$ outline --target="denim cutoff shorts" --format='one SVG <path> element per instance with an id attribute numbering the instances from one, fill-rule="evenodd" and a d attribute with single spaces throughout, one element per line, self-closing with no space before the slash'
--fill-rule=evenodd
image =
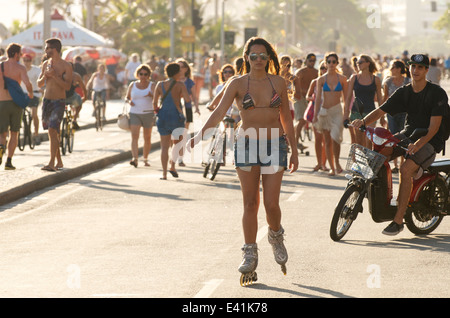
<path id="1" fill-rule="evenodd" d="M 247 171 L 251 170 L 251 166 L 274 167 L 273 171 L 276 172 L 287 169 L 287 159 L 288 145 L 285 135 L 275 139 L 253 139 L 246 136 L 244 137 L 237 137 L 234 146 L 234 155 L 235 167 Z"/>

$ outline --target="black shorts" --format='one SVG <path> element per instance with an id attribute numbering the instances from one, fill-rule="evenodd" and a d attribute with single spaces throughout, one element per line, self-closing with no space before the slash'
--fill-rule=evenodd
<path id="1" fill-rule="evenodd" d="M 186 122 L 190 122 L 189 123 L 193 122 L 193 115 L 192 108 L 185 108 L 186 118 Z"/>

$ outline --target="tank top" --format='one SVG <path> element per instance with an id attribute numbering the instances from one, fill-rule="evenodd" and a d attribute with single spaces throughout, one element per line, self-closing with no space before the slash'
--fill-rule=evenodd
<path id="1" fill-rule="evenodd" d="M 92 88 L 93 90 L 98 92 L 103 90 L 108 89 L 107 84 L 107 74 L 105 73 L 102 80 L 99 75 L 99 74 L 96 75 L 93 81 L 93 85 Z"/>
<path id="2" fill-rule="evenodd" d="M 135 105 L 130 107 L 130 113 L 139 114 L 143 114 L 153 112 L 152 99 L 152 97 L 148 96 L 149 92 L 151 91 L 152 83 L 150 82 L 147 88 L 143 89 L 139 89 L 136 85 L 136 82 L 134 82 L 131 91 L 131 99 L 134 104 Z"/>
<path id="3" fill-rule="evenodd" d="M 375 76 L 373 76 L 373 80 L 371 84 L 367 85 L 361 85 L 358 81 L 358 76 L 355 76 L 354 90 L 355 94 L 355 98 L 359 98 L 363 103 L 364 104 L 364 108 L 363 112 L 367 114 L 374 110 L 375 108 L 375 103 L 374 101 L 376 90 Z"/>
<path id="4" fill-rule="evenodd" d="M 411 80 L 407 77 L 405 77 L 403 82 L 400 86 L 396 86 L 394 82 L 392 77 L 387 77 L 384 82 L 383 85 L 387 85 L 388 91 L 388 96 L 390 96 L 399 88 L 409 83 L 410 81 Z"/>

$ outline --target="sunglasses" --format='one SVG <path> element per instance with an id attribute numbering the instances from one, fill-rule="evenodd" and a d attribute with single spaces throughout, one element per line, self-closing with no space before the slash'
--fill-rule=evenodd
<path id="1" fill-rule="evenodd" d="M 327 64 L 337 64 L 337 61 L 335 60 L 329 60 L 328 59 Z"/>
<path id="2" fill-rule="evenodd" d="M 225 70 L 221 73 L 226 74 L 234 74 L 234 71 L 232 70 Z"/>
<path id="3" fill-rule="evenodd" d="M 251 53 L 249 56 L 250 60 L 252 61 L 256 61 L 258 57 L 262 58 L 260 59 L 265 61 L 269 59 L 269 56 L 265 53 L 258 53 L 260 54 L 255 53 Z"/>
<path id="4" fill-rule="evenodd" d="M 27 62 L 31 62 L 31 60 L 29 59 L 25 59 L 22 61 Z"/>
<path id="5" fill-rule="evenodd" d="M 149 76 L 149 74 L 147 73 L 140 73 L 137 75 L 142 76 Z"/>
<path id="6" fill-rule="evenodd" d="M 358 61 L 357 64 L 359 65 L 367 62 L 368 61 Z"/>

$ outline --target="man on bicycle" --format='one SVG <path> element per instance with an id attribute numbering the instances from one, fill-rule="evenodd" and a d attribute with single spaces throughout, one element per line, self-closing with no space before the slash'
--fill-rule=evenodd
<path id="1" fill-rule="evenodd" d="M 32 56 L 28 54 L 24 54 L 22 58 L 29 78 L 33 88 L 33 93 L 34 97 L 30 101 L 29 106 L 31 110 L 34 133 L 32 138 L 34 138 L 37 145 L 41 144 L 38 136 L 39 128 L 38 107 L 40 102 L 41 94 L 41 90 L 37 85 L 37 81 L 39 77 L 40 73 L 40 68 L 37 66 L 32 64 L 32 60 L 33 60 Z M 22 87 L 25 92 L 26 90 L 26 86 L 22 82 Z"/>
<path id="2" fill-rule="evenodd" d="M 370 113 L 362 120 L 356 120 L 352 123 L 357 129 L 363 125 L 369 125 L 388 113 L 392 115 L 403 112 L 407 113 L 405 128 L 400 134 L 399 139 L 404 139 L 400 136 L 409 137 L 416 128 L 428 128 L 427 135 L 410 140 L 407 151 L 400 148 L 385 148 L 384 154 L 390 160 L 404 154 L 406 159 L 400 168 L 400 179 L 397 211 L 393 221 L 384 229 L 383 234 L 390 235 L 396 235 L 403 230 L 403 218 L 406 212 L 412 188 L 413 178 L 420 176 L 422 172 L 432 164 L 437 154 L 444 149 L 445 141 L 444 132 L 440 129 L 443 116 L 447 115 L 449 110 L 448 97 L 446 93 L 441 87 L 426 80 L 429 67 L 429 58 L 422 54 L 414 54 L 408 62 L 412 79 L 411 83 L 400 88 L 382 105 Z"/>

